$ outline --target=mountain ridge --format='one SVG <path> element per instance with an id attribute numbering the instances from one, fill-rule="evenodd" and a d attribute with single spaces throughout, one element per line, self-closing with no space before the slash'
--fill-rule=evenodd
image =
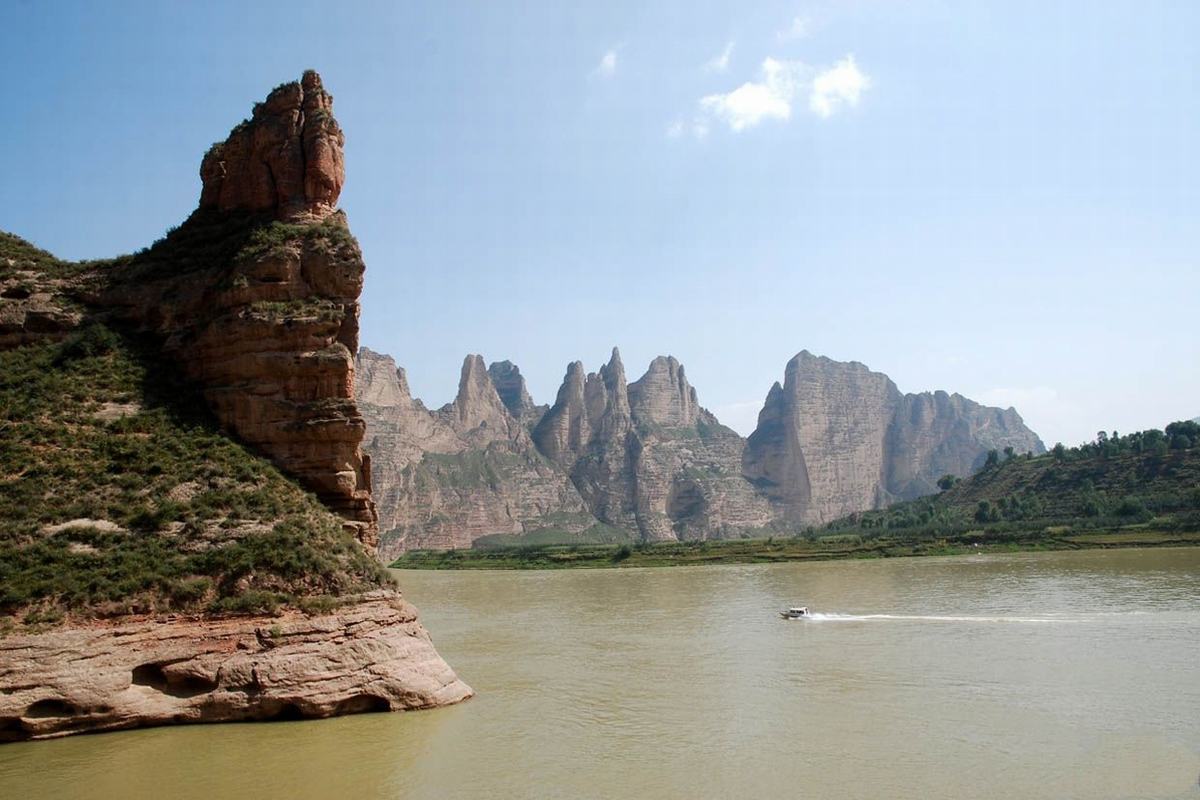
<path id="1" fill-rule="evenodd" d="M 635 541 L 727 538 L 819 524 L 853 511 L 877 508 L 936 490 L 936 480 L 947 472 L 965 475 L 981 466 L 989 449 L 1008 447 L 1038 453 L 1045 448 L 1014 411 L 988 408 L 958 394 L 939 391 L 902 395 L 890 379 L 858 362 L 841 362 L 803 350 L 788 362 L 784 383 L 776 382 L 769 391 L 755 432 L 744 439 L 703 407 L 683 365 L 671 355 L 654 357 L 639 380 L 628 382 L 619 349 L 613 348 L 609 360 L 595 372 L 587 372 L 580 360 L 569 363 L 552 406 L 536 406 L 515 364 L 495 361 L 487 370 L 503 382 L 508 400 L 496 424 L 521 424 L 532 440 L 521 452 L 553 465 L 574 486 L 587 516 Z M 487 523 L 473 522 L 433 544 L 410 523 L 401 535 L 384 520 L 385 553 L 391 554 L 418 547 L 470 546 L 477 540 L 490 541 Z M 520 504 L 494 483 L 492 501 L 507 508 L 506 522 L 492 533 L 512 542 L 534 533 L 544 542 L 547 529 L 511 523 Z M 377 439 L 367 447 L 376 465 L 388 460 L 386 443 Z M 494 416 L 500 391 L 493 382 L 487 396 Z M 577 525 L 574 531 L 559 530 L 564 543 L 588 529 Z M 385 519 L 394 511 L 392 496 L 381 502 Z M 368 431 L 382 423 L 367 411 Z M 370 350 L 359 352 L 360 363 L 378 356 Z M 575 503 L 554 513 L 579 514 Z M 359 372 L 374 374 L 375 366 L 364 362 Z M 376 470 L 376 482 L 391 482 Z M 825 426 L 813 433 L 813 419 Z"/>

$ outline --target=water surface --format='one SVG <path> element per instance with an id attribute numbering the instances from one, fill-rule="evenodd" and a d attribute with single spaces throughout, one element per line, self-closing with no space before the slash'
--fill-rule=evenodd
<path id="1" fill-rule="evenodd" d="M 429 712 L 359 716 L 328 721 L 204 726 L 149 730 L 0 746 L 0 797 L 25 798 L 522 798 L 1200 798 L 1200 549 L 1071 552 L 804 564 L 539 572 L 399 572 L 441 651 L 479 695 L 463 705 Z M 809 621 L 781 621 L 779 607 L 808 604 L 820 615 Z"/>

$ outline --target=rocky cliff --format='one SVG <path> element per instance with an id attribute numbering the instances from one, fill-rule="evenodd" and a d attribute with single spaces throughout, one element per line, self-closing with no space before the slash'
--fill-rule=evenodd
<path id="1" fill-rule="evenodd" d="M 411 397 L 404 375 L 392 358 L 363 348 L 358 355 L 356 381 L 359 403 L 369 428 L 364 446 L 371 459 L 374 490 L 381 512 L 382 539 L 378 553 L 386 560 L 408 549 L 468 547 L 479 538 L 532 535 L 579 534 L 596 525 L 571 481 L 536 450 L 525 425 L 510 409 L 523 413 L 533 407 L 516 368 L 506 362 L 486 369 L 480 356 L 472 355 L 465 358 L 455 401 L 433 412 Z M 509 404 L 504 403 L 491 377 L 494 373 L 508 376 Z"/>
<path id="2" fill-rule="evenodd" d="M 672 357 L 657 357 L 638 381 L 627 385 L 619 352 L 614 348 L 611 360 L 596 373 L 585 375 L 581 362 L 570 364 L 555 403 L 534 429 L 534 439 L 542 451 L 570 475 L 592 514 L 604 522 L 627 530 L 634 538 L 649 541 L 746 536 L 768 525 L 774 517 L 769 502 L 742 473 L 743 439 L 700 406 L 695 389 L 688 383 L 683 366 Z"/>
<path id="3" fill-rule="evenodd" d="M 548 406 L 535 404 L 527 389 L 525 380 L 517 366 L 508 360 L 492 363 L 488 368 L 488 374 L 502 402 L 513 417 L 527 427 L 532 428 L 548 410 Z"/>
<path id="4" fill-rule="evenodd" d="M 908 499 L 935 491 L 937 479 L 943 474 L 968 475 L 980 466 L 989 450 L 1012 446 L 1017 452 L 1044 452 L 1044 447 L 1015 411 L 983 407 L 963 397 L 942 392 L 902 395 L 888 377 L 856 362 L 838 362 L 802 351 L 787 364 L 784 383 L 771 387 L 754 433 L 748 439 L 744 462 L 745 473 L 760 488 L 787 522 L 796 525 L 820 524 L 857 511 L 881 508 L 899 499 Z"/>
<path id="5" fill-rule="evenodd" d="M 187 377 L 199 384 L 218 419 L 242 440 L 250 442 L 317 493 L 325 503 L 344 517 L 365 544 L 373 546 L 378 533 L 368 474 L 359 446 L 366 427 L 353 402 L 353 354 L 357 351 L 359 298 L 365 269 L 361 252 L 336 204 L 342 182 L 342 133 L 331 114 L 332 100 L 315 72 L 306 72 L 301 82 L 278 86 L 226 140 L 211 147 L 202 164 L 203 187 L 199 210 L 160 243 L 109 270 L 93 301 L 160 338 L 167 353 L 180 362 Z"/>
<path id="6" fill-rule="evenodd" d="M 724 538 L 784 532 L 936 491 L 941 474 L 968 475 L 980 467 L 989 449 L 1042 452 L 1043 446 L 1013 410 L 989 409 L 960 396 L 941 392 L 903 395 L 888 377 L 857 363 L 841 363 L 802 352 L 787 365 L 784 382 L 770 388 L 756 431 L 746 441 L 702 407 L 682 365 L 672 357 L 656 357 L 641 378 L 628 384 L 619 352 L 615 348 L 609 362 L 591 374 L 577 361 L 569 365 L 552 407 L 536 407 L 516 367 L 504 361 L 489 368 L 490 392 L 482 379 L 482 362 L 467 362 L 458 401 L 432 414 L 410 398 L 392 361 L 364 350 L 359 358 L 360 396 L 387 398 L 392 410 L 367 409 L 368 441 L 385 529 L 394 530 L 384 551 L 389 555 L 414 547 L 467 547 L 489 532 L 505 532 L 521 543 L 550 507 L 576 521 L 561 541 L 586 541 L 585 513 L 621 536 L 643 541 Z M 464 492 L 462 463 L 489 463 L 497 440 L 539 466 L 536 476 L 498 468 Z M 530 506 L 515 486 L 558 486 L 556 506 L 544 496 Z M 475 433 L 464 437 L 460 407 L 467 401 L 475 410 Z M 525 428 L 531 429 L 533 450 L 526 441 Z M 563 491 L 563 476 L 575 492 Z"/>
<path id="7" fill-rule="evenodd" d="M 699 404 L 696 390 L 688 383 L 683 366 L 671 356 L 654 358 L 644 376 L 629 386 L 630 405 L 638 441 L 635 465 L 638 534 L 648 540 L 731 538 L 753 534 L 772 522 L 774 515 L 769 503 L 740 471 L 745 441 Z"/>
<path id="8" fill-rule="evenodd" d="M 7 234 L 0 242 L 0 426 L 6 429 L 0 498 L 0 741 L 166 723 L 321 716 L 359 711 L 427 707 L 461 700 L 471 693 L 438 656 L 415 615 L 371 557 L 378 531 L 369 464 L 359 449 L 366 427 L 354 399 L 354 364 L 364 263 L 336 202 L 343 180 L 341 132 L 317 73 L 307 71 L 301 81 L 280 86 L 203 159 L 200 208 L 144 252 L 108 261 L 67 264 Z"/>

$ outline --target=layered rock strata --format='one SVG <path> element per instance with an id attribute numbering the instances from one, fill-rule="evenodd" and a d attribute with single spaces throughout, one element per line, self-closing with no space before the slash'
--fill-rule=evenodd
<path id="1" fill-rule="evenodd" d="M 501 400 L 512 416 L 524 425 L 531 427 L 536 424 L 549 408 L 547 405 L 536 405 L 527 389 L 525 380 L 517 366 L 509 360 L 491 363 L 488 368 L 488 374 Z"/>
<path id="2" fill-rule="evenodd" d="M 699 404 L 696 391 L 688 382 L 682 365 L 671 356 L 654 358 L 643 378 L 629 385 L 630 406 L 639 442 L 636 459 L 637 530 L 642 539 L 653 540 L 733 538 L 755 534 L 773 521 L 775 512 L 740 470 L 745 440 Z"/>
<path id="3" fill-rule="evenodd" d="M 595 524 L 571 481 L 536 450 L 524 423 L 504 403 L 491 379 L 499 364 L 488 370 L 477 354 L 465 358 L 455 401 L 433 412 L 410 395 L 405 376 L 392 359 L 364 348 L 359 352 L 356 371 L 357 395 L 370 432 L 363 446 L 371 459 L 375 497 L 382 511 L 380 557 L 386 560 L 408 549 L 446 549 L 464 547 L 485 536 L 516 536 L 538 532 L 580 533 Z"/>
<path id="4" fill-rule="evenodd" d="M 749 441 L 723 425 L 702 406 L 680 363 L 672 357 L 656 357 L 640 379 L 629 384 L 618 350 L 596 373 L 588 373 L 580 361 L 569 365 L 553 405 L 530 428 L 535 449 L 571 482 L 588 514 L 640 541 L 758 536 L 770 530 L 788 531 L 936 491 L 936 481 L 942 474 L 969 475 L 981 465 L 989 449 L 1042 452 L 1043 446 L 1014 410 L 989 409 L 960 396 L 940 392 L 903 395 L 887 376 L 855 363 L 841 363 L 802 352 L 789 362 L 783 383 L 772 386 Z M 476 412 L 478 430 L 501 431 L 512 438 L 514 421 L 531 419 L 537 410 L 516 368 L 507 362 L 492 365 L 488 373 L 506 416 L 489 393 L 478 387 L 434 414 L 410 398 L 402 374 L 388 358 L 378 372 L 370 365 L 383 357 L 365 350 L 359 361 L 360 396 L 391 397 L 392 410 L 367 409 L 368 435 L 384 521 L 406 532 L 390 540 L 389 555 L 410 547 L 466 547 L 486 531 L 527 532 L 530 526 L 509 522 L 546 506 L 526 507 L 513 489 L 490 487 L 489 503 L 463 499 L 456 487 L 457 473 L 441 468 L 421 473 L 410 466 L 452 455 L 457 462 L 483 456 L 481 447 L 437 419 L 453 410 L 457 420 L 465 397 L 487 412 Z M 479 382 L 480 363 L 464 371 L 464 387 Z M 504 515 L 480 514 L 480 507 L 504 508 Z M 416 491 L 418 473 L 432 489 Z M 365 376 L 382 374 L 380 388 Z M 377 465 L 388 461 L 385 478 Z M 537 482 L 549 480 L 542 469 Z"/>
<path id="5" fill-rule="evenodd" d="M 283 219 L 323 218 L 334 210 L 344 182 L 343 134 L 332 112 L 332 96 L 325 91 L 318 73 L 308 70 L 299 82 L 288 82 L 275 88 L 263 102 L 255 104 L 251 118 L 234 128 L 226 140 L 213 145 L 203 159 L 200 171 L 203 186 L 200 201 L 201 210 L 261 212 Z"/>
<path id="6" fill-rule="evenodd" d="M 937 478 L 945 473 L 967 476 L 980 467 L 988 451 L 1012 446 L 1017 452 L 1043 452 L 1045 447 L 1014 410 L 989 409 L 960 396 L 942 392 L 902 395 L 888 377 L 856 362 L 838 362 L 803 351 L 788 363 L 783 384 L 777 383 L 770 389 L 755 432 L 749 437 L 744 458 L 744 471 L 790 525 L 812 525 L 935 491 Z"/>
<path id="7" fill-rule="evenodd" d="M 168 724 L 327 717 L 346 713 L 427 708 L 457 702 L 471 693 L 439 656 L 411 607 L 392 592 L 382 592 L 339 613 L 314 618 L 295 611 L 270 617 L 172 619 L 103 624 L 0 639 L 0 742 L 57 737 L 72 734 Z"/>
<path id="8" fill-rule="evenodd" d="M 366 426 L 353 400 L 353 354 L 358 350 L 358 300 L 366 267 L 343 213 L 333 210 L 342 184 L 342 133 L 331 115 L 332 99 L 311 70 L 300 82 L 281 85 L 225 141 L 211 148 L 200 169 L 204 183 L 198 212 L 153 249 L 113 269 L 95 301 L 162 339 L 165 351 L 178 360 L 186 376 L 197 383 L 220 422 L 300 480 L 343 517 L 367 546 L 376 544 L 378 519 L 371 499 L 369 469 L 359 448 Z M 176 251 L 192 257 L 184 266 L 169 256 Z M 213 242 L 226 245 L 209 258 Z"/>
<path id="9" fill-rule="evenodd" d="M 365 548 L 373 551 L 378 535 L 369 461 L 359 450 L 366 426 L 354 400 L 354 368 L 364 261 L 336 203 L 343 179 L 341 131 L 331 114 L 332 100 L 313 71 L 279 88 L 203 160 L 201 206 L 185 223 L 151 248 L 98 269 L 79 264 L 49 292 L 47 281 L 4 290 L 15 305 L 0 306 L 0 346 L 17 346 L 44 336 L 59 337 L 88 318 L 125 321 L 155 340 L 201 393 L 222 427 L 266 456 L 321 498 Z M 76 618 L 45 632 L 0 636 L 0 742 L 171 723 L 328 716 L 362 711 L 422 708 L 456 702 L 472 693 L 437 654 L 412 608 L 391 588 L 364 595 L 344 595 L 331 613 L 309 615 L 293 608 L 268 616 L 116 618 L 88 623 Z"/>
<path id="10" fill-rule="evenodd" d="M 535 440 L 544 453 L 567 471 L 597 519 L 630 531 L 635 538 L 650 541 L 742 536 L 771 522 L 771 509 L 740 472 L 743 439 L 700 406 L 694 388 L 688 383 L 682 366 L 672 357 L 656 357 L 643 377 L 628 386 L 619 352 L 615 347 L 609 362 L 596 373 L 585 375 L 580 362 L 570 365 L 555 403 L 535 428 Z"/>

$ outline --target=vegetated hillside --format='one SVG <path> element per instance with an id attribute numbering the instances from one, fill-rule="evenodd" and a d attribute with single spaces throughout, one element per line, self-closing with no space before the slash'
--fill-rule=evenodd
<path id="1" fill-rule="evenodd" d="M 0 353 L 0 614 L 8 615 L 5 625 L 53 623 L 69 617 L 104 617 L 167 611 L 257 612 L 288 602 L 319 611 L 387 582 L 374 560 L 331 511 L 268 461 L 223 433 L 197 392 L 162 355 L 156 342 L 134 336 L 79 302 L 58 282 L 65 275 L 78 286 L 113 264 L 73 264 L 60 261 L 13 235 L 0 236 L 1 313 L 10 303 L 24 306 L 26 343 Z M 74 330 L 28 324 L 29 302 L 43 296 L 45 305 Z M 150 262 L 162 255 L 162 246 L 113 263 Z M 243 231 L 252 244 L 273 231 L 269 226 Z"/>
<path id="2" fill-rule="evenodd" d="M 851 530 L 865 536 L 908 534 L 933 536 L 973 531 L 991 534 L 1060 534 L 1071 531 L 1139 528 L 1166 531 L 1200 531 L 1200 424 L 1193 421 L 1171 423 L 1164 431 L 1153 430 L 1124 435 L 1101 433 L 1095 442 L 1070 449 L 1057 445 L 1049 454 L 1033 457 L 991 452 L 982 471 L 962 482 L 947 476 L 941 481 L 942 493 L 882 510 L 853 515 L 830 524 L 826 530 Z"/>

